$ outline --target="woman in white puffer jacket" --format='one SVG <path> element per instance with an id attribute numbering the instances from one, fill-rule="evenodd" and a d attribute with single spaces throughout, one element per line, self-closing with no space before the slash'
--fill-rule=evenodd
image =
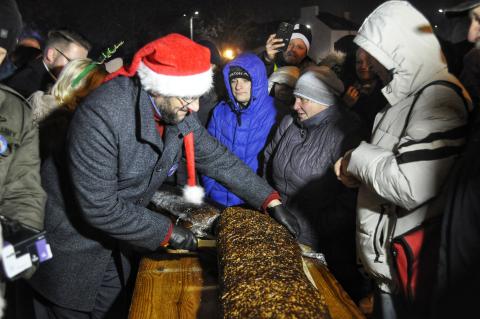
<path id="1" fill-rule="evenodd" d="M 440 214 L 444 196 L 438 196 L 449 172 L 464 144 L 470 99 L 459 81 L 449 73 L 440 45 L 425 17 L 406 1 L 386 1 L 368 16 L 359 30 L 354 42 L 374 57 L 372 67 L 385 85 L 382 91 L 389 104 L 377 114 L 370 143 L 363 142 L 355 149 L 346 153 L 335 165 L 337 176 L 348 186 L 360 185 L 357 203 L 357 242 L 358 254 L 365 268 L 375 281 L 378 288 L 373 312 L 384 318 L 397 318 L 405 315 L 399 288 L 394 272 L 394 264 L 390 251 L 391 239 L 410 230 L 433 216 Z M 460 88 L 460 94 L 447 85 L 432 85 L 422 90 L 426 85 L 438 79 L 453 83 Z M 418 91 L 422 91 L 410 115 L 409 111 Z"/>

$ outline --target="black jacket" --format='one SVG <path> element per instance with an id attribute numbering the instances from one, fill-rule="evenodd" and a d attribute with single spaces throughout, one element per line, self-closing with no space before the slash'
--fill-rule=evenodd
<path id="1" fill-rule="evenodd" d="M 369 95 L 368 95 L 360 90 L 360 94 L 359 98 L 355 104 L 351 108 L 354 112 L 358 114 L 364 125 L 368 131 L 367 141 L 370 141 L 371 134 L 377 113 L 385 107 L 388 103 L 385 97 L 382 92 L 382 86 L 380 81 L 377 81 L 374 87 Z"/>
<path id="2" fill-rule="evenodd" d="M 26 98 L 27 98 L 36 91 L 42 91 L 47 92 L 56 81 L 48 71 L 42 61 L 42 57 L 40 57 L 30 62 L 21 68 L 15 71 L 15 73 L 3 81 L 3 83 L 19 92 L 21 94 Z"/>
<path id="3" fill-rule="evenodd" d="M 447 202 L 444 213 L 441 238 L 441 243 L 437 281 L 438 287 L 433 308 L 433 318 L 467 318 L 477 311 L 480 296 L 480 204 L 480 126 L 477 120 L 473 134 L 469 139 L 465 152 L 455 165 L 450 175 L 447 191 Z"/>

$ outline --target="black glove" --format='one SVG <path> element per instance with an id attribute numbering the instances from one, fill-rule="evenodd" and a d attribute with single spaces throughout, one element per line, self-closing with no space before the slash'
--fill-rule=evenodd
<path id="1" fill-rule="evenodd" d="M 171 236 L 169 240 L 169 246 L 174 249 L 181 249 L 188 250 L 192 251 L 197 249 L 197 239 L 193 233 L 189 230 L 183 227 L 178 226 L 174 226 Z"/>
<path id="2" fill-rule="evenodd" d="M 286 227 L 289 232 L 296 238 L 300 235 L 300 227 L 295 216 L 287 210 L 285 206 L 282 204 L 273 207 L 267 208 L 267 211 L 271 217 L 275 219 L 277 222 Z"/>

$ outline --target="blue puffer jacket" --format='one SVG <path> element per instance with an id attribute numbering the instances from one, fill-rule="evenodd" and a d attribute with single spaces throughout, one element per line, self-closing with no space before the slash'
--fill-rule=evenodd
<path id="1" fill-rule="evenodd" d="M 262 172 L 260 158 L 275 121 L 276 112 L 273 99 L 268 94 L 268 81 L 264 64 L 256 55 L 249 53 L 241 55 L 226 65 L 223 71 L 226 87 L 230 100 L 218 103 L 214 110 L 208 126 L 208 132 L 217 139 L 251 168 L 255 172 Z M 249 106 L 242 110 L 234 98 L 229 81 L 229 74 L 231 66 L 239 66 L 248 72 L 252 81 L 252 92 Z M 203 175 L 203 184 L 208 197 L 225 206 L 243 205 L 243 201 L 213 179 Z"/>

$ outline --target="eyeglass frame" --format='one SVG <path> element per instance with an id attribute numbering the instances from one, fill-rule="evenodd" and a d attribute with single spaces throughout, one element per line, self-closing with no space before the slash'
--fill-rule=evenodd
<path id="1" fill-rule="evenodd" d="M 177 113 L 180 111 L 184 112 L 188 112 L 189 108 L 188 108 L 194 101 L 199 99 L 199 97 L 188 98 L 188 100 L 184 100 L 186 99 L 182 97 L 172 97 L 170 98 L 174 98 L 178 100 L 182 106 L 176 111 Z M 155 99 L 156 95 L 154 94 L 149 94 L 149 97 L 153 106 L 158 114 L 161 116 L 161 113 L 154 99 Z"/>
<path id="2" fill-rule="evenodd" d="M 186 99 L 181 97 L 175 97 L 181 102 L 182 106 L 178 111 L 186 112 L 190 109 L 188 107 L 196 100 L 198 100 L 198 98 L 190 98 Z"/>
<path id="3" fill-rule="evenodd" d="M 60 50 L 58 48 L 54 47 L 56 51 L 62 55 L 68 62 L 71 62 L 73 59 L 70 58 Z"/>

